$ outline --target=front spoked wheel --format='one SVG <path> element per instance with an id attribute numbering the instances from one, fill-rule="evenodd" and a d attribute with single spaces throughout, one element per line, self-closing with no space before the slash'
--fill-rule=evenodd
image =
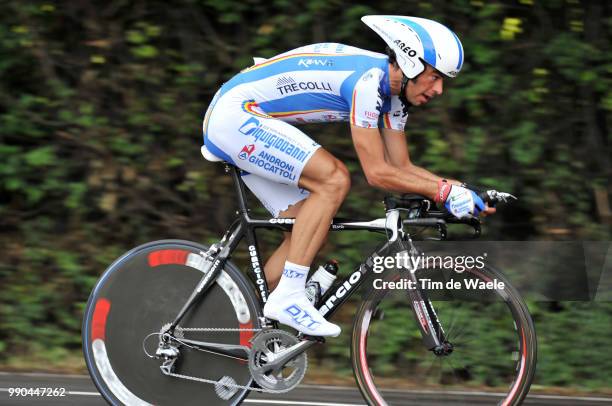
<path id="1" fill-rule="evenodd" d="M 451 404 L 466 404 L 519 405 L 527 394 L 535 371 L 536 357 L 536 339 L 534 326 L 526 306 L 518 293 L 501 273 L 489 267 L 467 269 L 460 274 L 452 269 L 424 269 L 416 272 L 418 283 L 425 287 L 436 314 L 419 316 L 438 318 L 451 350 L 439 356 L 424 346 L 418 323 L 419 315 L 415 316 L 406 289 L 408 277 L 404 272 L 389 275 L 382 280 L 396 283 L 395 288 L 373 289 L 356 315 L 352 341 L 352 358 L 355 376 L 361 392 L 370 405 L 418 405 L 436 401 Z M 497 281 L 496 289 L 491 286 Z M 382 288 L 380 280 L 376 285 Z"/>
<path id="2" fill-rule="evenodd" d="M 185 316 L 169 341 L 169 351 L 178 350 L 179 354 L 169 371 L 175 375 L 164 374 L 160 368 L 164 359 L 150 358 L 158 349 L 160 338 L 203 276 L 205 261 L 202 254 L 207 248 L 198 244 L 185 241 L 157 241 L 134 249 L 115 261 L 101 277 L 90 297 L 85 312 L 82 331 L 85 360 L 91 376 L 99 391 L 111 405 L 237 405 L 244 399 L 252 382 L 247 360 L 200 350 L 187 343 L 187 339 L 237 346 L 249 347 L 251 338 L 260 327 L 261 312 L 256 295 L 239 270 L 228 262 L 204 297 Z"/>

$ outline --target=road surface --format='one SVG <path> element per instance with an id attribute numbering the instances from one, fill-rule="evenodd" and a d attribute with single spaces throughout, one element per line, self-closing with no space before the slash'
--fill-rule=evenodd
<path id="1" fill-rule="evenodd" d="M 107 404 L 97 391 L 89 376 L 30 373 L 16 373 L 0 372 L 0 405 L 32 405 L 102 406 Z M 279 395 L 253 393 L 242 403 L 246 406 L 268 406 L 272 405 L 295 406 L 356 406 L 365 404 L 357 388 L 315 385 L 301 385 L 291 392 Z M 465 402 L 461 403 L 444 399 L 444 393 L 437 392 L 408 390 L 394 390 L 386 393 L 385 399 L 392 405 L 416 405 L 421 406 L 450 405 L 461 406 L 494 405 L 498 403 L 499 397 L 494 394 L 473 392 Z M 573 397 L 531 394 L 523 405 L 536 406 L 603 406 L 612 405 L 612 397 Z M 9 396 L 9 388 L 65 388 L 65 397 L 39 397 L 31 396 L 21 397 Z M 447 393 L 448 398 L 452 398 L 452 393 Z"/>

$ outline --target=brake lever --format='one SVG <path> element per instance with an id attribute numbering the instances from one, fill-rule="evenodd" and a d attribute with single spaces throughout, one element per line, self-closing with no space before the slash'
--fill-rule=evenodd
<path id="1" fill-rule="evenodd" d="M 500 192 L 496 190 L 486 190 L 479 194 L 482 199 L 491 207 L 496 207 L 497 203 L 501 202 L 505 204 L 510 202 L 512 200 L 518 200 L 517 197 L 509 193 L 504 192 Z"/>
<path id="2" fill-rule="evenodd" d="M 507 203 L 511 200 L 517 200 L 519 199 L 515 196 L 509 193 L 496 191 L 497 190 L 487 190 L 486 193 L 488 197 L 488 199 L 493 201 Z"/>

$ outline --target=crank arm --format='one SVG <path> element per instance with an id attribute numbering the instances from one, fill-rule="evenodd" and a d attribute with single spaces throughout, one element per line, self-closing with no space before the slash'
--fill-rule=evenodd
<path id="1" fill-rule="evenodd" d="M 267 373 L 272 370 L 276 374 L 280 372 L 286 363 L 292 360 L 311 347 L 317 342 L 315 341 L 304 340 L 274 355 L 271 360 L 269 359 L 266 364 L 258 368 L 258 371 L 263 371 L 263 373 Z"/>

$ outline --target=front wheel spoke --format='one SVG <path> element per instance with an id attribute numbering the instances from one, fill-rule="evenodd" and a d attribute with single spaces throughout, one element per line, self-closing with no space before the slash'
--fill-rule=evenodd
<path id="1" fill-rule="evenodd" d="M 467 323 L 463 323 L 460 327 L 457 327 L 453 333 L 453 334 L 449 333 L 446 337 L 448 341 L 454 340 L 455 341 L 460 341 L 465 332 L 468 331 L 469 327 L 468 327 Z"/>
<path id="2" fill-rule="evenodd" d="M 451 356 L 447 358 L 449 364 L 456 378 L 458 383 L 465 381 L 465 379 L 459 375 L 459 371 L 468 371 L 468 369 L 465 364 L 461 363 L 459 364 L 460 368 L 457 368 L 457 362 L 461 360 L 457 359 L 457 358 L 453 359 L 452 354 Z"/>
<path id="3" fill-rule="evenodd" d="M 452 309 L 452 315 L 451 324 L 447 332 L 446 333 L 447 338 L 452 336 L 452 334 L 456 332 L 457 328 L 461 328 L 461 326 L 465 326 L 466 324 L 465 317 L 462 318 L 459 314 L 462 307 L 460 306 L 453 306 Z"/>
<path id="4" fill-rule="evenodd" d="M 452 337 L 451 339 L 447 340 L 452 343 L 454 348 L 458 348 L 460 347 L 467 348 L 471 347 L 467 344 L 470 344 L 476 341 L 477 337 L 475 335 L 471 335 L 473 336 L 463 338 L 461 337 Z"/>
<path id="5" fill-rule="evenodd" d="M 447 331 L 446 335 L 450 335 L 450 334 L 457 322 L 457 307 L 451 307 L 450 320 L 450 324 Z M 438 307 L 436 312 L 439 318 L 442 313 L 446 310 L 444 306 Z M 444 280 L 445 285 L 445 287 L 448 280 L 444 272 L 442 272 L 442 276 Z M 452 300 L 453 298 L 452 293 L 451 295 L 450 294 Z M 432 303 L 432 308 L 437 309 L 435 308 Z M 442 327 L 442 323 L 440 323 L 441 328 Z M 437 338 L 440 340 L 441 336 Z M 439 334 L 442 334 L 441 330 Z"/>
<path id="6" fill-rule="evenodd" d="M 457 317 L 453 314 L 455 314 L 455 312 L 454 310 L 451 316 L 451 321 L 447 331 L 446 330 L 446 335 L 445 333 L 447 340 L 450 336 L 451 337 L 456 325 L 458 324 L 457 321 Z M 441 323 L 440 323 L 441 325 L 443 324 Z"/>
<path id="7" fill-rule="evenodd" d="M 441 370 L 442 368 L 441 361 L 438 357 L 434 357 L 431 363 L 430 362 L 430 366 L 425 374 L 426 377 L 431 375 L 432 379 L 435 379 L 435 383 L 440 383 L 442 374 Z"/>

